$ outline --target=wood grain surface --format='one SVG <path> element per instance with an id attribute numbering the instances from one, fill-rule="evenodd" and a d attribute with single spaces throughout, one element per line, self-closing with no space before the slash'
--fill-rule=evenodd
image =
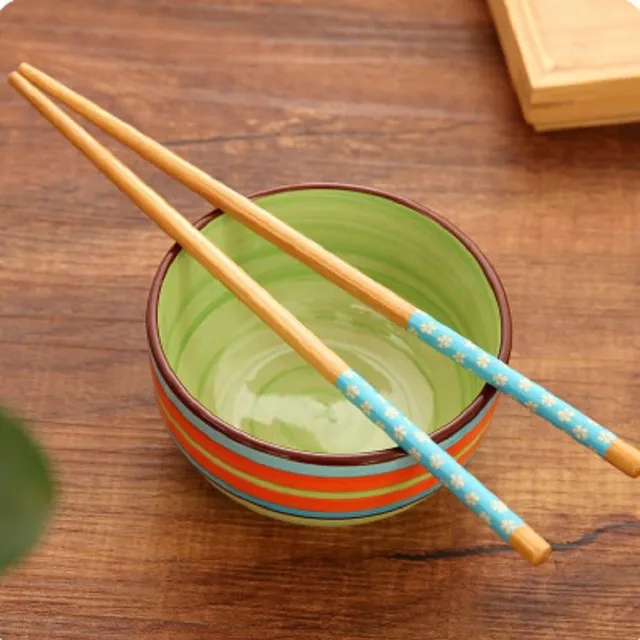
<path id="1" fill-rule="evenodd" d="M 0 639 L 221 639 L 494 640 L 520 639 L 636 640 L 640 635 L 640 486 L 507 399 L 470 469 L 555 544 L 551 561 L 535 570 L 502 545 L 445 491 L 406 514 L 376 525 L 341 531 L 315 531 L 275 523 L 247 512 L 210 489 L 176 450 L 160 421 L 149 380 L 143 319 L 148 286 L 169 241 L 8 86 L 0 86 L 0 398 L 25 414 L 51 453 L 60 477 L 61 500 L 47 537 L 28 560 L 0 580 Z M 23 59 L 43 68 L 243 193 L 299 181 L 345 181 L 388 189 L 437 209 L 475 239 L 497 267 L 510 297 L 515 323 L 513 364 L 633 442 L 640 443 L 640 189 L 640 128 L 636 125 L 537 135 L 522 120 L 486 4 L 464 0 L 155 0 L 17 0 L 0 13 L 0 72 L 4 77 Z M 202 200 L 109 140 L 119 155 L 193 221 L 208 211 Z"/>

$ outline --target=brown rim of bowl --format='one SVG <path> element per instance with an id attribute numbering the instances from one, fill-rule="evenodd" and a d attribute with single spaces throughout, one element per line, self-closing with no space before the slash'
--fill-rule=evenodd
<path id="1" fill-rule="evenodd" d="M 236 428 L 214 415 L 194 398 L 181 383 L 167 361 L 160 342 L 157 314 L 160 291 L 167 271 L 181 250 L 177 242 L 167 253 L 161 263 L 153 280 L 147 303 L 146 323 L 147 333 L 152 358 L 166 383 L 179 400 L 204 423 L 233 440 L 258 451 L 301 463 L 336 466 L 352 466 L 376 464 L 392 461 L 407 455 L 400 447 L 355 454 L 336 454 L 305 452 L 270 443 L 254 437 Z M 373 195 L 393 201 L 433 220 L 458 239 L 476 259 L 490 284 L 498 302 L 502 332 L 499 359 L 507 363 L 511 354 L 512 334 L 512 322 L 510 308 L 503 285 L 492 265 L 476 244 L 449 221 L 428 208 L 410 200 L 377 189 L 341 183 L 302 183 L 304 184 L 282 186 L 258 192 L 248 197 L 253 199 L 285 192 L 315 189 L 324 189 L 352 191 Z M 477 416 L 496 395 L 497 389 L 486 383 L 476 398 L 459 414 L 451 421 L 430 434 L 433 440 L 439 443 L 452 436 Z M 196 222 L 195 226 L 200 229 L 214 219 L 225 213 L 216 209 Z"/>

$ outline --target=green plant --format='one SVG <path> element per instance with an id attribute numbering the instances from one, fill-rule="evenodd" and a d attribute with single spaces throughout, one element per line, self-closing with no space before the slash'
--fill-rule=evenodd
<path id="1" fill-rule="evenodd" d="M 28 432 L 24 422 L 19 418 L 0 406 L 0 574 L 10 565 L 21 559 L 31 550 L 42 534 L 53 506 L 55 490 L 49 463 L 45 454 Z"/>

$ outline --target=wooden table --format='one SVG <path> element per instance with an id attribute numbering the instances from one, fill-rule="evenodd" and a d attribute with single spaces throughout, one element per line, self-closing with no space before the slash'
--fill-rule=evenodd
<path id="1" fill-rule="evenodd" d="M 632 482 L 511 401 L 503 401 L 491 431 L 471 469 L 555 544 L 551 562 L 532 570 L 444 492 L 406 514 L 373 526 L 344 531 L 316 531 L 277 524 L 249 513 L 210 489 L 179 455 L 158 418 L 148 372 L 143 317 L 150 279 L 169 242 L 12 90 L 0 88 L 0 328 L 1 398 L 26 415 L 51 453 L 60 477 L 61 496 L 54 522 L 35 553 L 0 582 L 0 635 L 1 639 L 294 639 L 475 640 L 534 639 L 635 640 L 640 634 L 640 484 Z M 309 180 L 345 181 L 389 189 L 436 208 L 473 236 L 497 267 L 511 299 L 516 328 L 513 363 L 634 442 L 640 443 L 640 189 L 640 129 L 636 126 L 536 135 L 523 123 L 485 3 L 462 0 L 265 0 L 177 2 L 166 0 L 18 0 L 0 14 L 0 70 L 4 76 L 24 59 L 42 67 L 243 192 Z M 203 201 L 122 150 L 135 169 L 193 220 L 208 210 Z"/>

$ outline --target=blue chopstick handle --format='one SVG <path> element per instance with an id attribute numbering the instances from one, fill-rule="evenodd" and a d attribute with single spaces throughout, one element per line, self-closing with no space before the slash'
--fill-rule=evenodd
<path id="1" fill-rule="evenodd" d="M 614 433 L 598 424 L 570 405 L 516 371 L 494 356 L 471 342 L 423 311 L 416 310 L 407 324 L 407 329 L 427 344 L 472 372 L 482 379 L 550 422 L 565 432 L 578 442 L 603 457 L 617 437 Z"/>
<path id="2" fill-rule="evenodd" d="M 470 509 L 482 519 L 504 540 L 508 542 L 514 532 L 524 524 L 523 520 L 513 512 L 452 457 L 426 434 L 404 416 L 359 375 L 354 370 L 348 370 L 338 377 L 336 384 L 350 402 L 360 409 L 370 420 L 380 427 L 401 447 L 442 482 Z"/>

